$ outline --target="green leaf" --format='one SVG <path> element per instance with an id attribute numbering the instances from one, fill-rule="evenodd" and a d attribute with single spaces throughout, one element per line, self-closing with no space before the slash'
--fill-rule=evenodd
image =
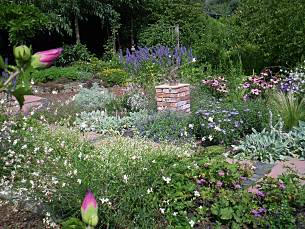
<path id="1" fill-rule="evenodd" d="M 12 93 L 13 97 L 14 95 L 19 104 L 19 105 L 21 109 L 24 104 L 25 99 L 24 97 L 25 95 L 29 95 L 32 94 L 30 88 L 26 86 L 20 86 L 16 88 Z"/>
<path id="2" fill-rule="evenodd" d="M 5 69 L 5 63 L 1 55 L 0 57 L 0 69 Z"/>
<path id="3" fill-rule="evenodd" d="M 86 227 L 84 223 L 78 219 L 76 218 L 71 218 L 69 219 L 63 223 L 62 224 L 62 229 L 85 229 Z"/>
<path id="4" fill-rule="evenodd" d="M 229 220 L 232 219 L 233 213 L 234 212 L 232 208 L 224 208 L 220 210 L 220 215 L 221 219 L 225 220 Z"/>

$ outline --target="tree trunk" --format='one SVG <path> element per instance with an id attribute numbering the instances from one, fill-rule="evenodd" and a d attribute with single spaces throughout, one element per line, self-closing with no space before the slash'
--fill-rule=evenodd
<path id="1" fill-rule="evenodd" d="M 74 19 L 75 29 L 76 43 L 80 43 L 80 36 L 79 25 L 79 21 L 77 16 L 75 16 Z"/>

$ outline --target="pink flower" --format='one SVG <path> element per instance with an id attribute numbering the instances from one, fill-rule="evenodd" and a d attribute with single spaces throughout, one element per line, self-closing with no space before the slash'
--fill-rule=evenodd
<path id="1" fill-rule="evenodd" d="M 278 189 L 284 190 L 286 187 L 284 183 L 283 182 L 279 182 L 278 187 L 280 188 Z"/>
<path id="2" fill-rule="evenodd" d="M 271 82 L 274 82 L 272 83 L 277 84 L 279 81 L 279 79 L 273 78 L 272 77 Z"/>
<path id="3" fill-rule="evenodd" d="M 247 94 L 246 93 L 243 97 L 244 102 L 245 101 L 249 100 L 249 95 Z"/>
<path id="4" fill-rule="evenodd" d="M 256 89 L 252 89 L 251 92 L 252 94 L 259 95 L 261 91 L 262 90 Z"/>
<path id="5" fill-rule="evenodd" d="M 249 88 L 250 87 L 250 83 L 248 82 L 247 82 L 243 84 L 243 88 Z"/>
<path id="6" fill-rule="evenodd" d="M 213 80 L 212 86 L 218 86 L 219 85 L 219 81 L 217 80 Z"/>
<path id="7" fill-rule="evenodd" d="M 62 48 L 58 48 L 49 50 L 45 51 L 41 51 L 36 53 L 32 56 L 32 62 L 31 64 L 33 68 L 42 68 L 49 67 L 61 54 L 63 50 Z"/>
<path id="8" fill-rule="evenodd" d="M 262 82 L 262 80 L 257 78 L 254 78 L 253 82 L 256 84 L 258 84 Z"/>
<path id="9" fill-rule="evenodd" d="M 216 183 L 216 187 L 220 188 L 221 186 L 222 188 L 223 183 L 221 181 L 217 181 Z"/>
<path id="10" fill-rule="evenodd" d="M 262 88 L 265 89 L 269 86 L 268 85 L 266 82 L 262 82 L 264 83 L 261 83 Z"/>
<path id="11" fill-rule="evenodd" d="M 81 210 L 81 214 L 83 222 L 91 226 L 96 226 L 98 222 L 98 208 L 96 200 L 93 193 L 89 190 L 88 190 L 82 203 Z"/>
<path id="12" fill-rule="evenodd" d="M 224 176 L 225 175 L 224 171 L 219 171 L 218 174 L 220 176 Z"/>

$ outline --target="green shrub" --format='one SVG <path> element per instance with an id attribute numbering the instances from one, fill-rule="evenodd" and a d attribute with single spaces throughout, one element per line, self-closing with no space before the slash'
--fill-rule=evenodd
<path id="1" fill-rule="evenodd" d="M 62 78 L 65 78 L 73 80 L 83 80 L 92 78 L 93 76 L 92 74 L 88 72 L 80 71 L 76 68 L 74 67 L 52 67 L 47 69 L 41 70 L 35 70 L 31 73 L 30 77 L 33 79 L 35 83 L 39 82 L 43 82 L 52 81 Z"/>
<path id="2" fill-rule="evenodd" d="M 132 74 L 131 72 L 131 81 L 138 84 L 148 87 L 155 85 L 161 82 L 164 80 L 166 72 L 165 70 L 166 69 L 161 66 L 150 61 L 143 63 L 138 71 Z"/>
<path id="3" fill-rule="evenodd" d="M 106 86 L 110 86 L 119 85 L 121 86 L 126 84 L 128 82 L 129 78 L 129 76 L 127 72 L 126 71 L 119 68 L 105 68 L 99 72 L 98 75 L 106 85 Z"/>
<path id="4" fill-rule="evenodd" d="M 141 136 L 145 136 L 157 142 L 161 141 L 180 142 L 188 142 L 193 139 L 193 126 L 191 122 L 191 116 L 187 114 L 183 113 L 175 112 L 170 112 L 164 111 L 166 112 L 160 112 L 152 114 L 141 120 L 138 120 L 138 123 L 136 123 L 136 127 L 138 130 Z"/>
<path id="5" fill-rule="evenodd" d="M 289 1 L 283 0 L 276 1 L 262 0 L 246 0 L 241 2 L 240 7 L 236 10 L 236 14 L 233 18 L 232 22 L 237 29 L 235 33 L 239 38 L 237 49 L 241 49 L 240 53 L 242 57 L 244 65 L 248 73 L 251 73 L 253 68 L 257 71 L 259 71 L 266 66 L 278 65 L 285 66 L 293 65 L 299 61 L 303 55 L 305 46 L 304 29 L 302 26 L 304 24 L 304 20 L 302 12 L 305 8 L 304 2 L 301 0 L 295 0 L 292 5 Z"/>
<path id="6" fill-rule="evenodd" d="M 57 60 L 55 64 L 58 66 L 67 66 L 73 64 L 74 62 L 81 61 L 90 61 L 90 60 L 93 56 L 87 48 L 86 45 L 79 43 L 72 45 L 64 45 L 63 48 L 63 52 L 59 59 Z"/>
<path id="7" fill-rule="evenodd" d="M 97 57 L 93 57 L 89 60 L 91 61 L 80 61 L 74 62 L 72 66 L 74 66 L 78 68 L 79 70 L 89 72 L 96 74 L 100 72 L 104 69 L 111 68 L 120 68 L 120 66 L 119 62 L 115 59 L 107 61 L 101 59 L 95 58 Z"/>
<path id="8" fill-rule="evenodd" d="M 199 83 L 205 78 L 206 78 L 206 66 L 202 66 L 198 64 L 193 62 L 194 63 L 186 64 L 182 65 L 179 70 L 179 77 L 183 83 L 189 83 L 193 85 L 197 85 Z"/>
<path id="9" fill-rule="evenodd" d="M 247 134 L 252 133 L 252 128 L 256 128 L 261 131 L 267 124 L 268 118 L 268 108 L 264 105 L 263 101 L 243 102 L 226 103 L 226 100 L 218 100 L 207 97 L 201 97 L 201 108 L 196 111 L 193 117 L 194 129 L 194 133 L 197 138 L 202 140 L 204 145 L 225 144 L 229 145 L 235 142 L 239 139 Z"/>
<path id="10" fill-rule="evenodd" d="M 75 95 L 74 102 L 76 106 L 84 110 L 92 110 L 105 109 L 107 104 L 111 101 L 113 100 L 114 96 L 107 89 L 99 87 L 98 84 L 94 83 L 92 87 L 90 89 L 84 88 L 81 89 L 78 94 Z"/>

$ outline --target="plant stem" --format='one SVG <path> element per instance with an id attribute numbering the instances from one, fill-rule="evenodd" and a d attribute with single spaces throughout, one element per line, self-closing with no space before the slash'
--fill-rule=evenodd
<path id="1" fill-rule="evenodd" d="M 5 87 L 6 86 L 16 77 L 18 76 L 20 72 L 17 70 L 17 71 L 10 75 L 10 76 L 5 82 L 3 86 Z"/>

